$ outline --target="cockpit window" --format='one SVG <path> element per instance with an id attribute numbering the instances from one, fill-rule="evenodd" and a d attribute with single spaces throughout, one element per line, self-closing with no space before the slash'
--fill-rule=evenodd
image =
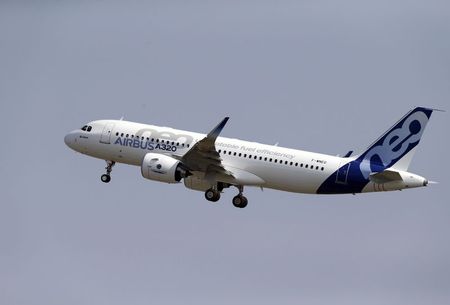
<path id="1" fill-rule="evenodd" d="M 92 130 L 92 126 L 90 126 L 86 125 L 82 127 L 81 130 L 89 132 Z"/>

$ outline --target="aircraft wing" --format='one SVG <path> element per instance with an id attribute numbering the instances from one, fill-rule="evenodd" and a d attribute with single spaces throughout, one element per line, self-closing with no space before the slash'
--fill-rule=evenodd
<path id="1" fill-rule="evenodd" d="M 208 133 L 206 137 L 194 144 L 190 150 L 182 157 L 180 161 L 192 171 L 197 171 L 204 172 L 206 177 L 213 175 L 222 175 L 230 177 L 228 178 L 233 178 L 233 174 L 229 171 L 225 169 L 221 162 L 220 156 L 215 147 L 215 142 L 217 138 L 229 119 L 229 117 L 225 117 L 217 126 Z"/>
<path id="2" fill-rule="evenodd" d="M 215 147 L 215 142 L 220 133 L 228 121 L 229 117 L 225 117 L 217 126 L 208 133 L 206 137 L 196 143 L 192 147 L 180 160 L 190 171 L 204 172 L 206 180 L 226 182 L 232 184 L 258 185 L 262 186 L 265 182 L 259 177 L 244 170 L 229 166 L 224 165 L 220 156 Z"/>

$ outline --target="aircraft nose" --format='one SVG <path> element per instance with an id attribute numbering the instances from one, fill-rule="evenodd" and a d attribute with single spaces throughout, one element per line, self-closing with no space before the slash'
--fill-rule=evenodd
<path id="1" fill-rule="evenodd" d="M 72 132 L 68 133 L 64 138 L 64 141 L 65 143 L 68 147 L 73 148 L 75 141 L 75 137 L 74 132 Z"/>

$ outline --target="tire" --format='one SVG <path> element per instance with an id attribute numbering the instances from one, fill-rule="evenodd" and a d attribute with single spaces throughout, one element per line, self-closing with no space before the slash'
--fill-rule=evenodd
<path id="1" fill-rule="evenodd" d="M 105 183 L 109 183 L 111 180 L 111 179 L 110 175 L 106 174 L 103 174 L 101 177 L 101 181 Z"/>
<path id="2" fill-rule="evenodd" d="M 220 198 L 220 192 L 216 190 L 212 189 L 208 189 L 205 193 L 205 196 L 206 200 L 213 202 L 217 202 Z"/>
<path id="3" fill-rule="evenodd" d="M 238 195 L 234 197 L 232 201 L 233 205 L 237 208 L 245 208 L 247 206 L 248 202 L 247 198 L 245 196 L 241 195 Z"/>

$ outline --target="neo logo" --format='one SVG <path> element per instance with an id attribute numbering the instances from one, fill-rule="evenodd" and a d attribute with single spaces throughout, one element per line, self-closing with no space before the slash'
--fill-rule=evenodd
<path id="1" fill-rule="evenodd" d="M 384 138 L 378 141 L 382 141 L 382 143 L 373 147 L 368 151 L 366 153 L 360 165 L 361 172 L 367 180 L 371 172 L 371 164 L 377 164 L 386 168 L 392 166 L 394 162 L 395 162 L 411 150 L 419 141 L 426 125 L 428 121 L 427 115 L 423 112 L 417 111 L 406 118 L 401 126 L 390 131 Z M 414 145 L 411 148 L 410 145 Z"/>

